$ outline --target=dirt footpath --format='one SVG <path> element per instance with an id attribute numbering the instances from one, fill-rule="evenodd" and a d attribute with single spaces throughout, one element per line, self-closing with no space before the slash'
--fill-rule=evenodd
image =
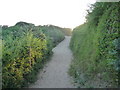
<path id="1" fill-rule="evenodd" d="M 73 82 L 69 75 L 67 74 L 69 73 L 67 73 L 70 66 L 70 65 L 72 58 L 72 53 L 70 49 L 69 50 L 69 45 L 70 39 L 71 37 L 66 36 L 65 40 L 64 40 L 58 45 L 53 49 L 53 53 L 54 53 L 52 58 L 51 59 L 53 60 L 49 60 L 51 61 L 47 63 L 42 72 L 39 73 L 38 78 L 38 79 L 34 84 L 30 85 L 30 88 L 74 88 L 74 85 L 71 83 Z"/>

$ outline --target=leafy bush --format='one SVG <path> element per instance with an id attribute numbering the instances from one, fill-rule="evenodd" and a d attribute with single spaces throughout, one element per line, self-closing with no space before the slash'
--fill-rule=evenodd
<path id="1" fill-rule="evenodd" d="M 64 34 L 61 30 L 62 28 L 56 26 L 50 25 L 46 25 L 44 26 L 40 26 L 41 29 L 43 33 L 51 39 L 54 46 L 55 46 L 61 41 L 65 38 L 64 35 Z"/>
<path id="2" fill-rule="evenodd" d="M 2 70 L 3 68 L 2 75 L 2 84 L 3 88 L 18 88 L 26 86 L 30 83 L 31 83 L 35 82 L 36 78 L 36 75 L 40 68 L 42 68 L 44 64 L 49 57 L 52 53 L 52 48 L 57 44 L 64 39 L 64 34 L 58 29 L 56 30 L 52 29 L 49 27 L 43 32 L 41 27 L 35 26 L 32 24 L 24 22 L 19 22 L 14 26 L 13 26 L 5 28 L 2 29 L 2 36 L 3 34 L 2 41 Z M 57 39 L 52 40 L 50 39 L 52 38 L 56 38 Z M 46 33 L 48 32 L 48 31 L 52 33 Z M 57 35 L 54 37 L 54 34 Z M 55 27 L 53 26 L 52 26 L 53 28 Z M 53 43 L 54 42 L 56 43 Z"/>
<path id="3" fill-rule="evenodd" d="M 14 39 L 14 42 L 10 36 L 9 38 L 9 42 L 7 41 L 4 41 L 3 52 L 2 50 L 3 54 L 2 60 L 3 62 L 3 81 L 4 87 L 21 87 L 20 84 L 21 83 L 24 81 L 24 77 L 23 76 L 29 73 L 30 71 L 31 73 L 32 68 L 36 63 L 41 62 L 42 58 L 43 55 L 44 57 L 44 55 L 43 51 L 48 49 L 46 47 L 47 43 L 46 45 L 46 41 L 45 39 L 43 40 L 38 38 L 34 38 L 32 33 L 27 33 L 27 35 L 23 37 L 21 38 L 23 39 L 18 38 Z M 13 43 L 9 43 L 11 40 L 12 42 Z M 10 83 L 7 83 L 8 82 Z"/>
<path id="4" fill-rule="evenodd" d="M 114 3 L 98 2 L 93 5 L 93 10 L 91 12 L 90 11 L 86 17 L 87 18 L 87 22 L 84 24 L 79 26 L 74 29 L 73 34 L 71 41 L 70 46 L 74 54 L 75 59 L 73 60 L 73 64 L 71 65 L 70 74 L 79 79 L 79 78 L 82 72 L 83 73 L 85 74 L 87 79 L 90 80 L 90 79 L 96 77 L 97 79 L 99 75 L 101 79 L 100 80 L 108 83 L 107 87 L 117 87 L 119 79 L 120 79 L 119 76 L 118 72 L 120 72 L 120 68 L 119 63 L 120 60 L 119 55 L 119 51 L 120 49 L 118 48 L 120 44 L 119 39 L 120 25 L 118 12 L 120 7 L 119 8 L 119 3 Z"/>

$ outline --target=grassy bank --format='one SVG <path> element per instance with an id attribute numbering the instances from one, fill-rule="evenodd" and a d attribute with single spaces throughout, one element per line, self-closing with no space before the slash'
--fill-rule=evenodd
<path id="1" fill-rule="evenodd" d="M 79 83 L 78 84 L 78 87 L 118 87 L 119 80 L 120 62 L 119 54 L 120 48 L 119 50 L 120 41 L 119 43 L 120 37 L 119 35 L 120 29 L 119 15 L 118 12 L 120 8 L 119 5 L 120 3 L 115 2 L 117 3 L 111 2 L 113 3 L 102 2 L 98 2 L 93 5 L 91 5 L 91 7 L 89 11 L 88 10 L 88 14 L 86 17 L 86 23 L 77 27 L 73 30 L 73 33 L 71 41 L 70 46 L 72 50 L 74 55 L 74 59 L 71 65 L 70 71 L 70 75 L 71 75 L 75 78 L 75 82 Z"/>

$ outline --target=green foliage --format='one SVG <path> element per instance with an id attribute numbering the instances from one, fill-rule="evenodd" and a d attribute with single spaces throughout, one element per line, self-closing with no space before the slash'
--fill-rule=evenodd
<path id="1" fill-rule="evenodd" d="M 52 53 L 52 48 L 57 44 L 64 39 L 64 35 L 60 30 L 56 28 L 56 30 L 52 29 L 49 27 L 46 28 L 45 26 L 41 27 L 37 26 L 35 26 L 32 24 L 24 22 L 19 22 L 14 26 L 13 26 L 5 28 L 2 29 L 2 36 L 3 34 L 2 41 L 2 61 L 3 65 L 2 63 L 2 84 L 3 88 L 18 88 L 26 86 L 30 83 L 31 83 L 35 82 L 36 78 L 36 75 L 40 68 L 42 68 L 44 64 Z M 45 28 L 47 29 L 43 33 L 42 29 Z M 53 40 L 51 40 L 51 38 L 56 38 Z M 52 26 L 53 28 L 55 27 L 53 26 Z M 54 35 L 55 33 L 55 37 Z M 48 33 L 49 32 L 51 33 Z M 53 43 L 54 42 L 56 43 Z"/>
<path id="2" fill-rule="evenodd" d="M 24 77 L 23 76 L 29 73 L 30 71 L 31 73 L 32 68 L 36 63 L 41 62 L 42 58 L 42 56 L 44 56 L 43 50 L 44 51 L 47 49 L 46 46 L 47 45 L 46 42 L 45 38 L 44 40 L 37 38 L 33 37 L 33 34 L 32 33 L 28 33 L 23 37 L 21 38 L 23 39 L 18 38 L 20 39 L 16 38 L 14 41 L 9 37 L 10 39 L 8 40 L 13 42 L 8 44 L 6 43 L 9 41 L 4 41 L 3 48 L 3 55 L 2 59 L 3 63 L 3 86 L 6 87 L 21 87 L 20 84 L 24 81 Z"/>
<path id="3" fill-rule="evenodd" d="M 47 25 L 43 26 L 39 26 L 44 34 L 49 37 L 51 38 L 49 39 L 51 39 L 54 46 L 55 46 L 61 41 L 65 38 L 64 35 L 61 30 L 62 28 L 56 26 L 50 25 Z"/>
<path id="4" fill-rule="evenodd" d="M 65 33 L 66 36 L 71 36 L 72 34 L 72 30 L 69 28 L 64 28 L 60 30 L 64 33 Z"/>
<path id="5" fill-rule="evenodd" d="M 80 75 L 80 73 L 85 73 L 85 74 L 89 79 L 87 80 L 89 80 L 94 77 L 97 77 L 98 79 L 98 74 L 100 73 L 102 80 L 101 78 L 101 82 L 103 80 L 108 83 L 109 86 L 117 86 L 118 84 L 119 75 L 118 73 L 120 70 L 120 66 L 119 60 L 120 62 L 119 49 L 120 42 L 119 41 L 120 37 L 119 36 L 120 28 L 119 15 L 118 11 L 120 10 L 119 3 L 112 3 L 98 2 L 93 5 L 92 6 L 92 11 L 89 11 L 87 17 L 86 15 L 87 20 L 88 21 L 84 24 L 77 27 L 73 30 L 73 33 L 71 41 L 70 46 L 74 54 L 74 58 L 73 62 L 71 66 L 70 73 L 74 77 L 79 79 Z"/>

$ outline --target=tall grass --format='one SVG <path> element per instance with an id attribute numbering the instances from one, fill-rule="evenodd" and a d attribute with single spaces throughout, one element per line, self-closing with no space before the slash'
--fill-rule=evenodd
<path id="1" fill-rule="evenodd" d="M 106 86 L 107 87 L 118 87 L 119 74 L 118 73 L 120 69 L 119 64 L 118 64 L 120 60 L 118 57 L 120 55 L 118 54 L 119 50 L 118 46 L 120 43 L 120 42 L 118 42 L 120 37 L 119 36 L 120 28 L 118 14 L 119 7 L 119 3 L 103 3 L 98 2 L 93 5 L 92 4 L 93 9 L 92 12 L 88 12 L 88 15 L 86 16 L 87 20 L 84 24 L 77 27 L 73 30 L 73 33 L 71 41 L 70 46 L 72 50 L 74 55 L 74 59 L 71 65 L 70 74 L 75 77 L 77 81 L 80 81 L 81 78 L 80 77 L 83 72 L 85 79 L 86 77 L 86 82 L 90 81 L 91 79 L 91 83 L 95 81 L 92 80 L 96 80 L 96 82 L 99 78 L 100 82 L 98 83 L 103 82 L 102 81 L 107 83 Z"/>

